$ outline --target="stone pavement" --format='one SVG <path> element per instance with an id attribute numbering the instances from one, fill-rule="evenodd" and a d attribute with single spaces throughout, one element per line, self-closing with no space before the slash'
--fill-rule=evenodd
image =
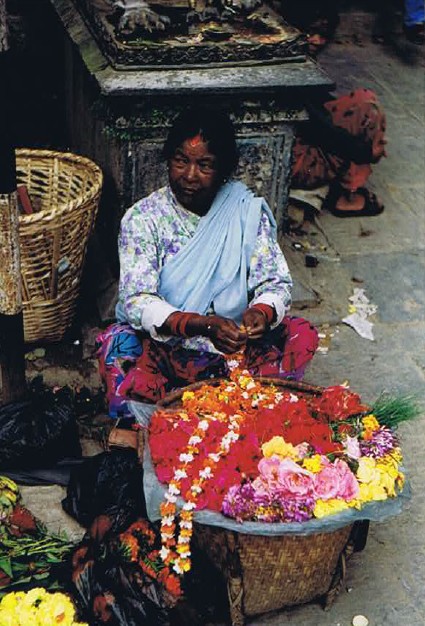
<path id="1" fill-rule="evenodd" d="M 306 379 L 317 384 L 326 385 L 348 380 L 352 389 L 361 393 L 365 401 L 372 401 L 383 390 L 417 394 L 422 399 L 425 391 L 425 185 L 424 180 L 425 150 L 423 116 L 425 99 L 423 50 L 408 47 L 396 36 L 398 55 L 393 47 L 372 44 L 370 38 L 371 14 L 356 13 L 344 15 L 335 41 L 319 56 L 319 61 L 335 81 L 339 92 L 362 86 L 369 87 L 377 92 L 386 110 L 388 119 L 388 157 L 375 167 L 370 186 L 380 195 L 386 206 L 384 213 L 376 217 L 339 219 L 323 212 L 298 238 L 304 243 L 301 252 L 293 248 L 294 237 L 284 239 L 283 245 L 296 280 L 318 295 L 307 309 L 293 310 L 320 326 L 323 337 L 322 351 L 317 354 Z M 425 418 L 400 427 L 406 466 L 414 494 L 404 513 L 382 524 L 372 523 L 366 548 L 349 561 L 345 584 L 333 607 L 327 612 L 312 604 L 252 619 L 250 623 L 255 625 L 282 626 L 290 623 L 299 626 L 349 626 L 354 615 L 362 614 L 368 617 L 370 626 L 423 626 L 425 622 L 425 546 L 424 542 L 425 502 L 422 477 L 425 473 Z M 24 488 L 25 497 L 30 507 L 53 527 L 66 527 L 75 538 L 83 531 L 61 511 L 60 502 L 63 492 L 60 487 L 44 488 Z M 379 307 L 374 317 L 374 342 L 361 338 L 353 329 L 340 322 L 348 312 L 348 298 L 356 287 L 364 288 L 368 299 Z M 306 249 L 318 254 L 319 264 L 314 268 L 305 268 L 304 257 Z"/>
<path id="2" fill-rule="evenodd" d="M 343 92 L 361 86 L 372 88 L 377 92 L 387 112 L 388 130 L 388 157 L 375 166 L 370 185 L 385 202 L 385 213 L 375 217 L 341 219 L 322 213 L 303 239 L 318 250 L 319 263 L 316 268 L 302 268 L 304 252 L 288 251 L 288 258 L 294 260 L 294 275 L 306 286 L 316 291 L 321 302 L 317 307 L 298 312 L 321 326 L 322 334 L 326 335 L 323 352 L 318 353 L 307 373 L 306 380 L 323 385 L 348 380 L 352 389 L 361 393 L 364 400 L 371 401 L 383 390 L 417 394 L 422 401 L 425 390 L 425 176 L 425 138 L 423 122 L 425 99 L 423 50 L 406 47 L 403 41 L 396 39 L 405 60 L 400 59 L 392 48 L 372 44 L 364 26 L 371 23 L 371 15 L 354 14 L 343 17 L 337 36 L 340 43 L 334 43 L 321 53 L 319 60 L 337 84 L 337 92 Z M 423 626 L 425 622 L 425 549 L 423 529 L 425 520 L 424 474 L 425 418 L 400 428 L 407 471 L 412 485 L 413 497 L 404 513 L 382 524 L 372 523 L 366 548 L 348 562 L 346 583 L 333 607 L 327 612 L 313 604 L 254 619 L 251 623 L 257 625 L 280 626 L 291 623 L 300 626 L 349 626 L 354 615 L 362 614 L 368 617 L 370 626 Z M 363 287 L 370 301 L 379 307 L 373 318 L 375 341 L 364 339 L 340 321 L 348 312 L 348 298 L 356 287 Z M 318 239 L 327 246 L 324 252 L 313 243 Z"/>

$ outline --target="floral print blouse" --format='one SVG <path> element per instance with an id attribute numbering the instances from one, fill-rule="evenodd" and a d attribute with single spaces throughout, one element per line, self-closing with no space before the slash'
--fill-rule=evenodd
<path id="1" fill-rule="evenodd" d="M 210 352 L 217 352 L 211 341 L 203 336 L 186 339 L 159 335 L 158 331 L 169 315 L 177 309 L 162 298 L 157 292 L 161 269 L 169 259 L 179 251 L 192 237 L 201 218 L 187 210 L 177 202 L 169 186 L 165 186 L 139 201 L 127 210 L 122 220 L 118 243 L 120 263 L 119 299 L 117 307 L 117 321 L 127 321 L 134 329 L 147 331 L 154 340 L 180 342 L 184 348 Z M 283 254 L 276 240 L 272 235 L 271 225 L 267 214 L 263 211 L 260 222 L 256 246 L 251 261 L 248 279 L 248 304 L 263 303 L 273 306 L 277 312 L 274 326 L 280 323 L 290 305 L 292 282 L 289 270 Z M 214 313 L 213 304 L 210 313 Z"/>

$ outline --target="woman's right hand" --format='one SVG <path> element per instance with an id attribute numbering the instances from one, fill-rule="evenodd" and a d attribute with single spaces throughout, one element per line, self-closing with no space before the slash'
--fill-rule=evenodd
<path id="1" fill-rule="evenodd" d="M 215 315 L 206 316 L 204 335 L 209 338 L 217 349 L 226 354 L 231 354 L 239 351 L 245 346 L 247 339 L 247 335 L 246 331 L 242 331 L 236 323 L 230 319 Z"/>

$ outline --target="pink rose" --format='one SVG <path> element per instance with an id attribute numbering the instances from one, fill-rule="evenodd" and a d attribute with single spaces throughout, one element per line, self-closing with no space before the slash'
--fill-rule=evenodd
<path id="1" fill-rule="evenodd" d="M 310 472 L 301 467 L 291 459 L 285 459 L 280 462 L 278 473 L 279 490 L 282 495 L 301 496 L 309 495 L 313 493 L 314 485 L 314 475 Z"/>
<path id="2" fill-rule="evenodd" d="M 273 496 L 275 485 L 277 483 L 270 483 L 266 481 L 261 477 L 258 477 L 252 482 L 252 486 L 254 490 L 255 494 L 259 498 L 270 498 Z"/>
<path id="3" fill-rule="evenodd" d="M 327 463 L 323 469 L 314 477 L 314 492 L 317 498 L 325 500 L 336 498 L 340 498 L 348 501 L 353 499 L 358 495 L 359 487 L 358 482 L 356 478 L 345 461 L 337 459 L 334 463 Z"/>
<path id="4" fill-rule="evenodd" d="M 281 463 L 281 459 L 277 455 L 273 455 L 270 457 L 264 457 L 259 461 L 258 465 L 259 473 L 259 477 L 263 482 L 267 484 L 269 489 L 274 489 L 277 485 L 279 468 Z"/>

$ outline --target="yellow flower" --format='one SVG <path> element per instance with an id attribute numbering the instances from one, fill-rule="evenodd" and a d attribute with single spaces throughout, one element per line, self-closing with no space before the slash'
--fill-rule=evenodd
<path id="1" fill-rule="evenodd" d="M 57 592 L 49 595 L 39 606 L 39 616 L 40 624 L 44 624 L 46 626 L 54 626 L 58 625 L 63 626 L 74 626 L 75 609 L 70 599 L 65 594 Z"/>
<path id="2" fill-rule="evenodd" d="M 392 477 L 395 481 L 399 473 L 398 466 L 399 465 L 391 461 L 388 457 L 384 457 L 377 461 L 377 468 L 381 474 L 385 473 Z"/>
<path id="3" fill-rule="evenodd" d="M 189 560 L 185 560 L 180 564 L 183 571 L 183 572 L 187 572 L 190 571 L 191 567 L 191 563 Z"/>
<path id="4" fill-rule="evenodd" d="M 395 455 L 392 453 L 379 458 L 377 462 L 380 465 L 384 465 L 389 468 L 396 468 L 397 470 L 399 463 L 399 455 L 397 454 Z"/>
<path id="5" fill-rule="evenodd" d="M 372 414 L 370 414 L 362 418 L 362 422 L 365 429 L 366 430 L 371 431 L 375 431 L 379 429 L 380 427 L 379 423 L 375 416 Z"/>
<path id="6" fill-rule="evenodd" d="M 5 595 L 0 602 L 0 610 L 6 611 L 10 610 L 14 610 L 19 602 L 25 597 L 25 593 L 21 591 L 19 592 L 11 592 Z"/>
<path id="7" fill-rule="evenodd" d="M 357 497 L 357 500 L 362 503 L 368 502 L 374 500 L 383 500 L 387 499 L 387 495 L 385 490 L 383 486 L 378 483 L 370 483 L 368 484 L 364 483 L 360 483 L 359 488 L 359 493 Z"/>
<path id="8" fill-rule="evenodd" d="M 277 455 L 283 458 L 289 458 L 295 460 L 299 459 L 298 453 L 296 449 L 292 444 L 285 442 L 284 438 L 280 436 L 275 436 L 267 442 L 262 445 L 262 451 L 263 455 L 267 458 L 273 455 Z"/>
<path id="9" fill-rule="evenodd" d="M 191 391 L 185 391 L 182 396 L 182 399 L 183 403 L 187 401 L 187 400 L 191 400 L 195 398 L 195 393 Z"/>
<path id="10" fill-rule="evenodd" d="M 397 476 L 393 476 L 388 472 L 384 469 L 382 469 L 378 466 L 380 473 L 380 486 L 383 487 L 387 494 L 392 497 L 395 497 L 396 494 L 395 489 L 395 483 Z"/>
<path id="11" fill-rule="evenodd" d="M 0 626 L 89 626 L 86 624 L 74 622 L 75 613 L 75 609 L 71 600 L 64 594 L 59 592 L 51 593 L 42 588 L 35 588 L 26 593 L 20 592 L 12 594 L 7 594 L 0 603 Z"/>
<path id="12" fill-rule="evenodd" d="M 396 480 L 396 484 L 398 489 L 401 490 L 403 489 L 405 481 L 405 475 L 401 472 L 400 472 Z"/>
<path id="13" fill-rule="evenodd" d="M 358 469 L 356 473 L 357 480 L 362 483 L 366 483 L 379 482 L 379 472 L 376 467 L 376 462 L 374 458 L 368 457 L 361 457 L 358 462 Z"/>
<path id="14" fill-rule="evenodd" d="M 239 376 L 238 381 L 240 388 L 245 389 L 249 383 L 253 381 L 254 380 L 250 377 L 246 376 Z"/>
<path id="15" fill-rule="evenodd" d="M 313 513 L 316 518 L 322 518 L 326 516 L 338 513 L 344 510 L 346 510 L 351 507 L 346 501 L 338 499 L 331 499 L 326 501 L 319 499 L 316 503 L 314 508 Z"/>
<path id="16" fill-rule="evenodd" d="M 39 604 L 43 600 L 48 596 L 47 591 L 43 588 L 34 588 L 25 593 L 23 600 L 23 604 L 27 606 Z"/>
<path id="17" fill-rule="evenodd" d="M 38 618 L 38 610 L 34 606 L 26 605 L 22 602 L 17 607 L 15 612 L 16 620 L 15 626 L 42 626 Z M 49 626 L 47 622 L 45 626 Z"/>
<path id="18" fill-rule="evenodd" d="M 402 455 L 401 450 L 400 448 L 395 448 L 392 452 L 391 456 L 394 462 L 398 464 L 401 464 L 403 459 Z"/>
<path id="19" fill-rule="evenodd" d="M 302 464 L 305 469 L 313 473 L 318 473 L 321 471 L 322 467 L 322 460 L 321 455 L 317 454 L 316 454 L 311 457 L 307 457 L 303 459 L 303 463 Z"/>
<path id="20" fill-rule="evenodd" d="M 0 608 L 0 626 L 17 626 L 16 621 L 16 614 L 13 612 L 5 611 Z"/>

